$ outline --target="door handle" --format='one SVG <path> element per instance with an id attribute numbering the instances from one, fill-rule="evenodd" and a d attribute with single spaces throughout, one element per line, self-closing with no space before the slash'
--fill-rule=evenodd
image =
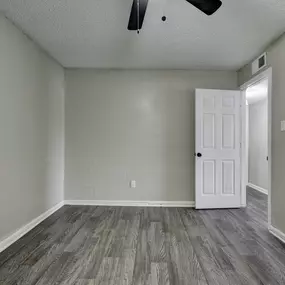
<path id="1" fill-rule="evenodd" d="M 199 157 L 202 157 L 202 154 L 201 153 L 197 153 L 198 158 Z"/>

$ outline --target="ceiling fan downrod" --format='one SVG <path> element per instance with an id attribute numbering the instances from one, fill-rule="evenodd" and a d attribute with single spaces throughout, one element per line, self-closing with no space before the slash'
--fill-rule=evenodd
<path id="1" fill-rule="evenodd" d="M 139 19 L 140 21 L 139 16 L 140 6 L 140 2 L 139 1 L 141 0 L 137 0 L 137 34 L 141 33 L 140 32 L 139 25 Z"/>

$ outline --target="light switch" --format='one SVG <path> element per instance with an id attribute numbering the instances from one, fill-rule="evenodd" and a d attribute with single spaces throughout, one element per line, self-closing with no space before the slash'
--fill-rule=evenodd
<path id="1" fill-rule="evenodd" d="M 285 131 L 285 121 L 283 121 L 285 120 L 281 121 L 281 131 Z"/>
<path id="2" fill-rule="evenodd" d="M 136 188 L 136 181 L 135 180 L 131 180 L 130 183 L 130 187 L 132 188 Z"/>

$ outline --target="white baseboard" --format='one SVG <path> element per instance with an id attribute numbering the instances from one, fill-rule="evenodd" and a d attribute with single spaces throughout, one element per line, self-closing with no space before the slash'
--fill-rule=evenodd
<path id="1" fill-rule="evenodd" d="M 267 190 L 263 188 L 258 186 L 251 183 L 248 183 L 248 186 L 264 194 L 268 195 L 268 190 Z"/>
<path id="2" fill-rule="evenodd" d="M 193 201 L 134 201 L 124 200 L 126 201 L 120 200 L 66 200 L 65 203 L 67 205 L 84 205 L 105 206 L 130 206 L 151 207 L 191 207 L 191 208 L 195 207 L 195 202 Z"/>
<path id="3" fill-rule="evenodd" d="M 284 233 L 278 229 L 274 227 L 271 224 L 269 227 L 270 234 L 271 233 L 277 238 L 284 243 L 285 243 L 285 233 Z"/>
<path id="4" fill-rule="evenodd" d="M 64 202 L 60 202 L 60 203 L 56 205 L 28 223 L 9 236 L 0 241 L 0 252 L 4 251 L 7 248 L 23 236 L 51 215 L 59 209 L 64 205 Z"/>

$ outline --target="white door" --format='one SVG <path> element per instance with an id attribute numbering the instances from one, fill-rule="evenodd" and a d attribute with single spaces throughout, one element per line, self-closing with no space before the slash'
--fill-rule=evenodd
<path id="1" fill-rule="evenodd" d="M 240 176 L 240 153 L 241 149 L 240 140 L 240 107 L 241 91 L 217 90 L 212 90 L 196 89 L 196 154 L 196 209 L 219 208 L 233 208 L 240 207 L 241 203 Z"/>

